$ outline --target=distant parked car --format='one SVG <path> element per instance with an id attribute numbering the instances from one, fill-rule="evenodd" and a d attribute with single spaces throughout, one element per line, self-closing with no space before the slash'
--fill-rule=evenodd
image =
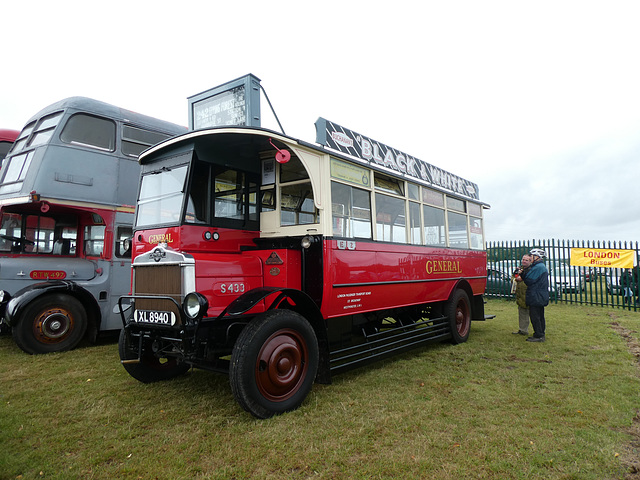
<path id="1" fill-rule="evenodd" d="M 487 277 L 486 294 L 492 296 L 502 296 L 513 297 L 516 295 L 511 293 L 511 279 L 509 275 L 495 268 L 487 268 Z"/>
<path id="2" fill-rule="evenodd" d="M 585 272 L 585 281 L 587 282 L 591 282 L 596 280 L 599 274 L 596 268 L 587 268 Z"/>
<path id="3" fill-rule="evenodd" d="M 580 273 L 578 269 L 563 263 L 558 264 L 553 264 L 549 265 L 550 284 L 553 284 L 558 292 L 563 293 L 575 293 L 584 291 L 586 287 L 585 277 Z"/>

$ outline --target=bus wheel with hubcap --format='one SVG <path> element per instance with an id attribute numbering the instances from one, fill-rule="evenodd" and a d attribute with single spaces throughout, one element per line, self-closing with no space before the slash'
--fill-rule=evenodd
<path id="1" fill-rule="evenodd" d="M 129 344 L 129 337 L 123 328 L 120 332 L 118 349 L 120 358 L 126 371 L 134 378 L 143 383 L 150 383 L 159 381 L 168 380 L 187 373 L 190 367 L 187 363 L 180 363 L 174 358 L 159 358 L 149 352 L 144 352 L 139 362 L 126 363 L 126 361 L 137 360 L 139 356 L 128 348 Z"/>
<path id="2" fill-rule="evenodd" d="M 74 348 L 82 340 L 87 328 L 87 318 L 85 310 L 81 302 L 72 296 L 61 294 L 42 296 L 33 301 L 25 310 L 18 324 L 12 328 L 13 338 L 17 345 L 26 352 L 32 354 L 39 354 L 64 351 Z"/>
<path id="3" fill-rule="evenodd" d="M 236 341 L 233 349 L 229 374 L 231 388 L 236 401 L 247 411 L 259 418 L 265 418 L 298 408 L 311 390 L 317 372 L 319 360 L 319 351 L 317 339 L 313 328 L 305 318 L 294 312 L 282 309 L 269 311 L 253 319 L 243 330 Z"/>
<path id="4" fill-rule="evenodd" d="M 452 342 L 456 344 L 465 342 L 469 337 L 471 322 L 471 308 L 469 298 L 466 292 L 461 289 L 457 289 L 453 294 L 451 298 L 447 303 L 445 312 L 449 320 L 452 336 Z"/>

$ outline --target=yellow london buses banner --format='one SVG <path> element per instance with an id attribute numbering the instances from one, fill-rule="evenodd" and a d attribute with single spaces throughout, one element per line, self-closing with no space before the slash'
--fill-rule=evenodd
<path id="1" fill-rule="evenodd" d="M 571 252 L 570 265 L 575 266 L 595 267 L 618 268 L 633 268 L 633 262 L 634 250 L 595 249 L 587 248 L 571 248 Z"/>

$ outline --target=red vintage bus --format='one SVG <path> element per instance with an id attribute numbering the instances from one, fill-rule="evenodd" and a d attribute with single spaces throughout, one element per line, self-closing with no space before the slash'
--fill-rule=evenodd
<path id="1" fill-rule="evenodd" d="M 16 130 L 0 129 L 0 165 L 7 154 L 11 148 L 14 142 L 17 138 L 20 132 Z"/>
<path id="2" fill-rule="evenodd" d="M 227 373 L 235 398 L 243 408 L 261 419 L 300 407 L 315 381 L 329 384 L 332 373 L 387 355 L 433 341 L 465 342 L 469 336 L 471 320 L 484 320 L 483 294 L 486 280 L 482 211 L 477 185 L 324 119 L 317 120 L 318 144 L 312 144 L 261 128 L 247 127 L 218 127 L 194 131 L 159 144 L 141 155 L 142 174 L 136 209 L 131 295 L 120 298 L 123 305 L 133 301 L 132 315 L 125 319 L 119 345 L 122 364 L 133 377 L 143 382 L 168 379 L 185 373 L 192 367 Z"/>

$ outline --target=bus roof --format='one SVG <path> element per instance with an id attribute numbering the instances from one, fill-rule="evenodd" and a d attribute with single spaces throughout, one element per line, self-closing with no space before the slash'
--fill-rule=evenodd
<path id="1" fill-rule="evenodd" d="M 191 142 L 205 148 L 209 145 L 218 144 L 217 148 L 221 148 L 218 142 L 213 142 L 213 137 L 224 136 L 224 151 L 238 146 L 238 152 L 243 152 L 250 156 L 250 149 L 240 147 L 241 143 L 251 142 L 254 146 L 257 142 L 264 145 L 272 140 L 284 144 L 294 144 L 342 159 L 363 163 L 362 160 L 353 155 L 338 151 L 327 146 L 313 144 L 270 130 L 258 127 L 236 126 L 220 126 L 191 131 L 185 134 L 168 139 L 142 152 L 138 160 L 141 165 L 151 163 L 158 152 L 164 151 L 165 148 L 177 148 Z M 454 179 L 460 179 L 460 184 L 465 188 L 447 188 L 446 182 L 435 182 L 432 176 L 428 173 L 421 178 L 400 174 L 389 169 L 381 167 L 374 162 L 366 162 L 367 166 L 375 170 L 424 185 L 452 196 L 474 201 L 480 204 L 485 208 L 489 208 L 489 205 L 479 200 L 477 185 L 453 175 Z M 235 135 L 244 136 L 244 139 L 232 140 Z M 421 174 L 424 175 L 425 169 L 421 167 Z M 450 176 L 447 172 L 439 170 Z M 424 162 L 427 166 L 432 167 Z"/>
<path id="2" fill-rule="evenodd" d="M 26 125 L 40 118 L 44 115 L 57 111 L 70 109 L 99 115 L 141 126 L 149 127 L 153 129 L 175 134 L 177 125 L 173 123 L 128 110 L 97 100 L 80 96 L 74 96 L 56 102 L 44 108 L 30 118 L 25 125 Z M 185 132 L 188 131 L 187 127 L 183 127 Z"/>

